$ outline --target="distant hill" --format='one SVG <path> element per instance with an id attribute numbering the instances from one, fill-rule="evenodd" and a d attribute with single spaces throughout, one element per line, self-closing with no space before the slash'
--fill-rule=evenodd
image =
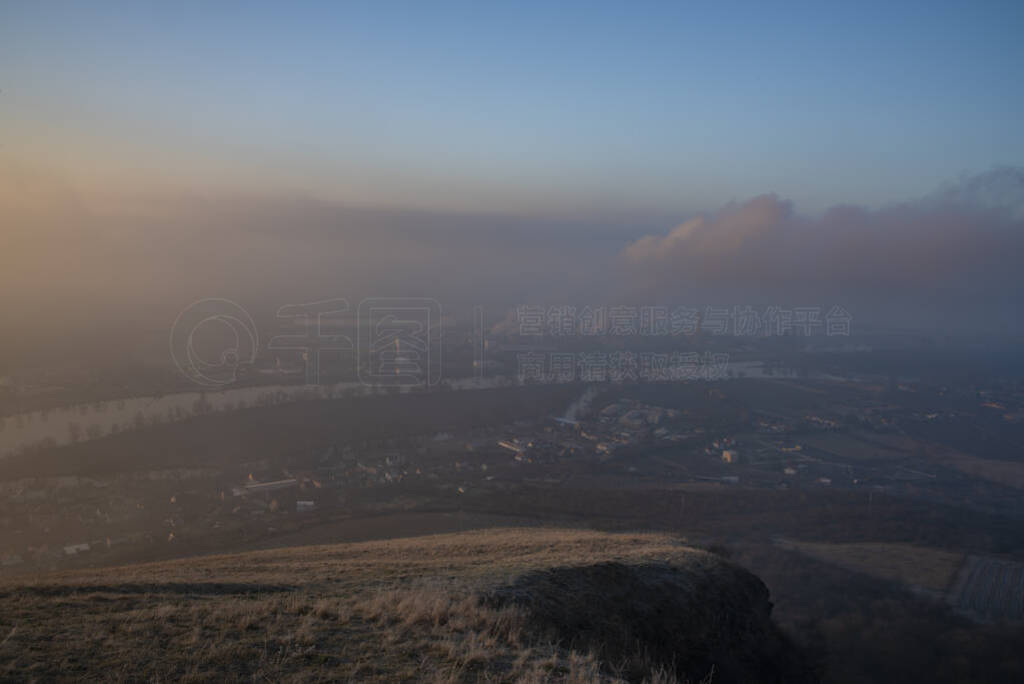
<path id="1" fill-rule="evenodd" d="M 663 535 L 514 528 L 352 544 L 292 548 L 24 578 L 0 584 L 0 679 L 131 679 L 250 680 L 509 681 L 796 682 L 813 681 L 798 652 L 771 621 L 768 591 L 759 578 L 719 557 Z"/>

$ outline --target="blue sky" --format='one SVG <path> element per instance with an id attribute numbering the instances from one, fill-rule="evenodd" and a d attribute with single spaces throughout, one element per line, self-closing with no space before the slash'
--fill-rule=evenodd
<path id="1" fill-rule="evenodd" d="M 108 190 L 171 185 L 305 193 L 363 204 L 502 211 L 598 211 L 681 212 L 705 210 L 765 192 L 776 192 L 810 212 L 841 202 L 876 206 L 925 194 L 958 174 L 1024 163 L 1024 2 L 790 3 L 281 3 L 8 3 L 0 11 L 0 161 L 30 164 Z"/>

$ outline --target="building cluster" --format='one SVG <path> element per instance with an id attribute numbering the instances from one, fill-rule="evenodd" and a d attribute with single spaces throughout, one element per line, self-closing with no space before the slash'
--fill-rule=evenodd
<path id="1" fill-rule="evenodd" d="M 717 387 L 673 408 L 633 398 L 628 390 L 599 402 L 586 402 L 569 413 L 467 429 L 372 441 L 310 446 L 221 469 L 172 469 L 123 473 L 102 477 L 48 477 L 0 482 L 0 572 L 71 566 L 108 554 L 196 543 L 200 540 L 249 538 L 397 506 L 459 506 L 473 498 L 534 485 L 557 486 L 576 476 L 647 478 L 650 482 L 781 489 L 824 488 L 922 494 L 938 500 L 963 500 L 963 487 L 986 487 L 985 502 L 1021 508 L 995 488 L 929 462 L 923 436 L 950 431 L 978 411 L 993 429 L 1013 423 L 1023 404 L 1016 389 L 967 394 L 904 383 L 908 390 L 842 394 L 825 409 L 781 402 L 767 407 L 734 410 Z M 900 403 L 901 392 L 913 392 L 915 401 L 928 394 L 943 401 Z"/>

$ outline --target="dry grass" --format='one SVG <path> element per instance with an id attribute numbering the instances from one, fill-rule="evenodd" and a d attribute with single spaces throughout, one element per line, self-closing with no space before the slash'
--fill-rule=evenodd
<path id="1" fill-rule="evenodd" d="M 779 541 L 781 546 L 797 550 L 819 560 L 831 563 L 847 569 L 939 593 L 944 593 L 952 581 L 963 560 L 963 554 L 939 549 L 898 543 L 819 543 L 789 540 Z"/>
<path id="2" fill-rule="evenodd" d="M 528 573 L 561 566 L 615 562 L 623 564 L 655 563 L 707 575 L 723 568 L 723 560 L 666 535 L 605 533 L 536 528 L 520 528 L 329 546 L 304 547 L 49 575 L 0 583 L 0 680 L 162 680 L 209 681 L 242 680 L 301 681 L 338 680 L 464 682 L 476 681 L 563 682 L 621 681 L 627 665 L 609 660 L 597 648 L 541 638 L 531 626 L 529 609 L 519 605 L 484 600 L 497 587 L 507 587 Z M 629 681 L 674 682 L 674 672 L 651 660 L 642 678 L 630 669 Z"/>
<path id="3" fill-rule="evenodd" d="M 971 476 L 1019 489 L 1024 489 L 1024 465 L 1018 461 L 1007 461 L 987 459 L 951 450 L 945 450 L 937 449 L 936 459 L 944 465 L 955 468 Z"/>
<path id="4" fill-rule="evenodd" d="M 602 671 L 597 658 L 591 653 L 583 653 L 549 644 L 535 643 L 529 634 L 527 620 L 523 612 L 513 607 L 491 607 L 482 602 L 478 592 L 465 585 L 440 586 L 427 584 L 418 587 L 385 590 L 357 602 L 354 607 L 357 614 L 387 628 L 390 641 L 397 644 L 414 644 L 423 655 L 428 666 L 422 673 L 426 679 L 437 682 L 488 681 L 538 682 L 555 680 L 571 682 L 616 681 Z"/>
<path id="5" fill-rule="evenodd" d="M 500 529 L 399 540 L 286 549 L 22 578 L 0 583 L 0 679 L 182 679 L 192 681 L 259 679 L 304 681 L 351 678 L 394 681 L 595 681 L 599 666 L 591 655 L 525 643 L 519 614 L 512 608 L 483 608 L 472 594 L 481 585 L 506 582 L 528 569 L 601 560 L 699 562 L 707 555 L 667 536 L 640 534 L 611 535 L 593 532 L 546 529 Z"/>
<path id="6" fill-rule="evenodd" d="M 686 563 L 705 554 L 686 546 L 684 540 L 665 534 L 639 533 L 609 534 L 595 531 L 558 528 L 494 528 L 466 532 L 377 541 L 275 549 L 238 554 L 185 559 L 107 569 L 88 570 L 42 575 L 34 582 L 23 577 L 0 583 L 0 593 L 12 585 L 108 585 L 114 577 L 119 584 L 244 584 L 249 587 L 288 588 L 298 580 L 307 585 L 319 582 L 361 584 L 376 580 L 382 582 L 447 573 L 463 576 L 493 576 L 503 570 L 508 577 L 527 569 L 582 562 L 659 560 Z"/>

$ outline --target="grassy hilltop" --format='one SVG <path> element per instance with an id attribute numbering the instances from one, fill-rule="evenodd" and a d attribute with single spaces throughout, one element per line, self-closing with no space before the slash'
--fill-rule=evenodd
<path id="1" fill-rule="evenodd" d="M 543 529 L 496 529 L 398 540 L 272 550 L 18 579 L 0 584 L 0 679 L 191 679 L 469 681 L 806 681 L 810 678 L 797 653 L 771 621 L 767 589 L 758 578 L 712 554 L 688 547 L 672 536 Z"/>

